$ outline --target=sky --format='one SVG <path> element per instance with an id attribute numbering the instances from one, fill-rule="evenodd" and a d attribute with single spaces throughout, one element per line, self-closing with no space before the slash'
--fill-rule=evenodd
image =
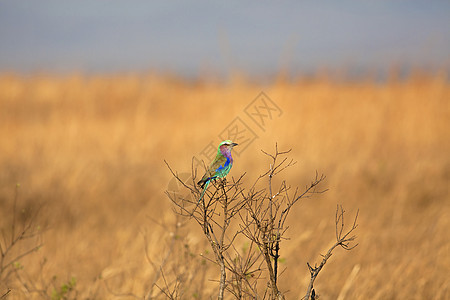
<path id="1" fill-rule="evenodd" d="M 96 1 L 74 0 L 61 1 L 7 0 L 0 2 L 0 71 L 29 72 L 86 72 L 91 73 L 159 71 L 189 76 L 195 76 L 205 73 L 229 74 L 236 71 L 252 75 L 275 74 L 283 70 L 293 74 L 312 71 L 325 68 L 332 69 L 349 68 L 367 70 L 386 70 L 395 65 L 448 70 L 450 65 L 450 1 L 270 1 L 136 1 L 100 0 Z"/>

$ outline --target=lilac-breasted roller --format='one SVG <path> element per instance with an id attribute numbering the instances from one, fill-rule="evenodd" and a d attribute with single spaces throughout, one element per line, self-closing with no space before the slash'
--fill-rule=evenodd
<path id="1" fill-rule="evenodd" d="M 231 168 L 233 163 L 233 159 L 231 155 L 231 151 L 234 146 L 239 145 L 230 140 L 226 140 L 220 143 L 215 159 L 211 163 L 208 168 L 201 180 L 197 183 L 203 189 L 202 193 L 198 202 L 200 202 L 204 195 L 206 191 L 211 180 L 218 178 L 224 178 L 229 172 Z"/>

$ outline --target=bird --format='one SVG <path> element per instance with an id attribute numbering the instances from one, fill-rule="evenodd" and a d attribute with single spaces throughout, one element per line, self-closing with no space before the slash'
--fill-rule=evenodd
<path id="1" fill-rule="evenodd" d="M 232 147 L 239 145 L 229 140 L 225 140 L 219 144 L 217 153 L 215 158 L 210 164 L 207 170 L 200 181 L 197 183 L 203 190 L 199 199 L 198 204 L 202 199 L 211 181 L 217 178 L 224 178 L 229 172 L 233 164 L 233 159 L 231 153 Z"/>

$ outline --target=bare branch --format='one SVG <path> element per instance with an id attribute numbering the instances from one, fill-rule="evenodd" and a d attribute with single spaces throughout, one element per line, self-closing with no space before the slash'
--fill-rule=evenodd
<path id="1" fill-rule="evenodd" d="M 310 282 L 308 286 L 306 294 L 303 299 L 308 300 L 310 299 L 312 294 L 314 282 L 320 272 L 328 260 L 331 256 L 334 249 L 339 246 L 346 250 L 350 250 L 356 247 L 359 244 L 356 244 L 350 247 L 349 243 L 355 240 L 356 236 L 347 237 L 357 228 L 357 221 L 359 210 L 357 211 L 352 227 L 343 235 L 344 221 L 344 215 L 345 211 L 341 205 L 337 205 L 335 220 L 336 236 L 336 243 L 329 249 L 325 255 L 322 255 L 323 258 L 319 266 L 315 265 L 313 268 L 308 262 L 307 264 L 311 277 Z"/>
<path id="2" fill-rule="evenodd" d="M 218 294 L 219 299 L 224 299 L 224 291 L 227 291 L 239 299 L 247 297 L 255 297 L 262 298 L 256 293 L 257 281 L 264 278 L 268 281 L 267 288 L 263 295 L 262 299 L 285 299 L 278 287 L 278 280 L 284 269 L 280 273 L 281 242 L 289 239 L 285 236 L 289 227 L 285 224 L 289 214 L 295 205 L 302 199 L 311 197 L 316 194 L 324 193 L 327 189 L 318 189 L 319 185 L 325 180 L 325 175 L 319 175 L 317 171 L 314 178 L 301 193 L 298 188 L 293 189 L 283 180 L 279 183 L 273 178 L 297 163 L 293 160 L 285 156 L 292 151 L 279 151 L 277 143 L 273 154 L 262 150 L 260 151 L 269 158 L 269 169 L 257 178 L 247 191 L 242 186 L 245 173 L 236 179 L 232 178 L 228 183 L 226 179 L 212 181 L 209 189 L 204 194 L 201 201 L 195 205 L 194 210 L 188 209 L 185 204 L 193 204 L 192 200 L 184 199 L 180 202 L 175 193 L 166 192 L 179 215 L 193 219 L 200 225 L 212 251 L 212 257 L 201 256 L 218 267 L 219 275 L 217 282 L 219 287 Z M 351 235 L 357 226 L 356 218 L 351 229 L 344 233 L 344 212 L 342 207 L 338 208 L 335 219 L 337 243 L 324 255 L 321 265 L 312 267 L 308 262 L 308 267 L 312 275 L 308 297 L 314 292 L 312 288 L 315 278 L 338 245 L 347 250 L 353 249 L 357 245 L 349 245 L 356 237 Z M 171 173 L 181 183 L 183 187 L 196 197 L 201 193 L 193 180 L 191 186 L 184 183 L 166 162 Z M 241 254 L 235 245 L 241 236 L 251 242 L 250 252 Z M 192 168 L 193 177 L 195 177 L 194 168 Z M 237 220 L 237 225 L 231 225 Z"/>
<path id="3" fill-rule="evenodd" d="M 8 289 L 4 294 L 0 296 L 0 299 L 5 299 L 3 298 L 7 299 L 6 298 L 11 291 L 12 290 L 8 288 Z"/>

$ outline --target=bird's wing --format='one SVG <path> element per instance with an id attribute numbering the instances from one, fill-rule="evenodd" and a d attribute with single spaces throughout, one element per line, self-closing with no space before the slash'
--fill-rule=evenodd
<path id="1" fill-rule="evenodd" d="M 224 167 L 227 162 L 227 158 L 221 154 L 217 154 L 215 158 L 211 163 L 207 171 L 202 178 L 198 183 L 198 184 L 203 186 L 206 182 L 210 180 L 215 178 L 220 175 L 220 169 Z"/>
<path id="2" fill-rule="evenodd" d="M 219 153 L 209 167 L 209 172 L 214 172 L 215 176 L 220 169 L 224 168 L 227 163 L 229 161 L 224 155 L 220 154 Z"/>

